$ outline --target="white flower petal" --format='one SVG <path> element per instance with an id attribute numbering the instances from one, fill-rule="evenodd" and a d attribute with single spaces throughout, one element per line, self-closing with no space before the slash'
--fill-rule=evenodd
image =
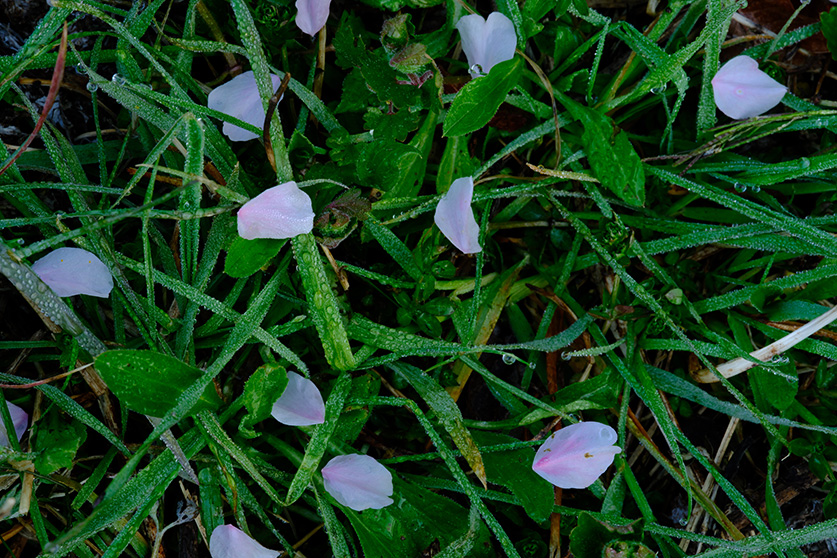
<path id="1" fill-rule="evenodd" d="M 278 422 L 292 426 L 301 426 L 319 424 L 324 423 L 325 413 L 325 405 L 321 394 L 313 382 L 293 372 L 288 372 L 288 384 L 279 399 L 274 403 L 271 414 Z"/>
<path id="2" fill-rule="evenodd" d="M 472 77 L 477 77 L 482 74 L 487 74 L 495 65 L 513 58 L 515 51 L 517 40 L 513 24 L 509 18 L 498 12 L 492 12 L 486 20 L 475 14 L 464 16 L 457 22 L 456 26 L 460 33 L 462 48 L 466 55 L 471 72 Z"/>
<path id="3" fill-rule="evenodd" d="M 472 177 L 465 177 L 454 180 L 447 193 L 442 197 L 437 206 L 434 218 L 436 224 L 448 240 L 464 253 L 476 253 L 482 250 L 478 242 L 479 234 L 479 228 L 470 205 L 472 200 L 474 184 Z"/>
<path id="4" fill-rule="evenodd" d="M 263 128 L 266 114 L 258 89 L 253 71 L 248 71 L 237 76 L 228 82 L 214 89 L 209 93 L 207 106 L 211 109 L 224 113 L 244 121 L 258 128 Z M 222 131 L 231 141 L 247 141 L 259 137 L 258 135 L 233 124 L 225 122 Z M 275 92 L 281 82 L 279 76 L 271 74 L 272 85 Z"/>
<path id="5" fill-rule="evenodd" d="M 787 91 L 787 87 L 775 81 L 764 72 L 758 69 L 758 64 L 754 59 L 742 55 L 732 59 L 722 66 L 712 80 L 713 92 L 716 105 L 721 112 L 733 119 L 745 119 L 760 115 L 776 106 L 782 99 Z"/>
<path id="6" fill-rule="evenodd" d="M 296 25 L 305 33 L 311 36 L 316 35 L 326 24 L 329 14 L 331 0 L 296 0 L 297 15 L 296 20 Z"/>
<path id="7" fill-rule="evenodd" d="M 392 474 L 373 458 L 365 455 L 352 454 L 339 456 L 332 459 L 322 470 L 325 490 L 341 504 L 357 511 L 368 509 L 380 509 L 394 502 L 390 497 L 393 492 Z"/>
<path id="8" fill-rule="evenodd" d="M 553 434 L 537 451 L 532 468 L 539 475 L 551 483 L 562 488 L 587 488 L 611 465 L 615 456 L 622 450 L 613 444 L 618 440 L 616 432 L 609 426 L 595 422 L 581 422 L 566 427 Z"/>
<path id="9" fill-rule="evenodd" d="M 108 269 L 100 259 L 90 252 L 79 248 L 66 247 L 57 249 L 38 260 L 32 266 L 32 270 L 60 297 L 73 296 L 79 294 L 84 294 L 103 298 L 107 298 L 113 287 L 113 279 Z"/>
<path id="10" fill-rule="evenodd" d="M 7 406 L 13 423 L 16 437 L 18 441 L 21 439 L 27 428 L 29 416 L 22 408 L 12 403 L 7 402 Z M 4 422 L 0 417 L 0 446 L 10 447 L 9 439 L 5 427 Z"/>
<path id="11" fill-rule="evenodd" d="M 310 232 L 313 228 L 314 214 L 310 197 L 298 187 L 296 182 L 290 181 L 268 189 L 246 203 L 239 209 L 237 217 L 238 232 L 241 237 L 246 239 L 267 238 L 280 239 L 289 238 Z"/>
<path id="12" fill-rule="evenodd" d="M 261 545 L 241 530 L 232 525 L 220 525 L 214 529 L 211 535 L 209 544 L 210 552 L 212 558 L 278 558 L 279 552 L 269 549 Z"/>

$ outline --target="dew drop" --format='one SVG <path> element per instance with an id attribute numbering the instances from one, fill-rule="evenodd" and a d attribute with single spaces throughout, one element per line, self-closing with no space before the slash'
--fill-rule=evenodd
<path id="1" fill-rule="evenodd" d="M 469 68 L 469 72 L 473 74 L 484 75 L 484 72 L 480 64 L 474 64 Z"/>
<path id="2" fill-rule="evenodd" d="M 747 188 L 747 186 L 739 183 L 734 183 L 734 188 L 736 191 L 741 193 L 746 192 Z"/>
<path id="3" fill-rule="evenodd" d="M 758 193 L 761 191 L 761 187 L 756 185 L 752 185 L 754 186 L 751 186 L 751 191 L 754 193 Z"/>
<path id="4" fill-rule="evenodd" d="M 572 356 L 569 352 L 562 352 L 561 354 L 561 358 L 565 361 L 567 361 L 571 360 Z"/>
<path id="5" fill-rule="evenodd" d="M 86 87 L 89 92 L 96 92 L 98 89 L 98 85 L 92 81 L 87 83 Z"/>
<path id="6" fill-rule="evenodd" d="M 510 365 L 514 364 L 515 360 L 516 360 L 513 354 L 506 353 L 502 355 L 502 359 L 505 365 Z"/>

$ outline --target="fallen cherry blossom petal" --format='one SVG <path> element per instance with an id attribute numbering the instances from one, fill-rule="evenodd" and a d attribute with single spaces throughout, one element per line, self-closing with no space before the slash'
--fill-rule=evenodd
<path id="1" fill-rule="evenodd" d="M 325 415 L 325 405 L 321 394 L 312 381 L 292 372 L 287 372 L 288 384 L 279 399 L 274 403 L 271 414 L 278 422 L 292 426 L 304 426 L 324 423 Z"/>
<path id="2" fill-rule="evenodd" d="M 298 28 L 308 35 L 313 36 L 317 34 L 326 24 L 329 14 L 331 0 L 296 0 L 295 5 L 297 9 L 296 24 Z"/>
<path id="3" fill-rule="evenodd" d="M 214 529 L 210 537 L 209 547 L 212 558 L 278 558 L 279 552 L 264 547 L 238 528 L 232 525 L 220 525 Z"/>
<path id="4" fill-rule="evenodd" d="M 12 403 L 7 402 L 7 405 L 14 428 L 16 437 L 18 441 L 21 439 L 27 428 L 29 416 L 22 408 Z M 10 443 L 4 421 L 0 418 L 0 446 L 10 447 Z"/>
<path id="5" fill-rule="evenodd" d="M 472 177 L 465 177 L 454 180 L 447 193 L 442 197 L 437 206 L 434 218 L 435 222 L 445 237 L 461 251 L 466 254 L 479 252 L 483 249 L 479 246 L 479 228 L 470 205 L 472 200 L 474 184 Z"/>
<path id="6" fill-rule="evenodd" d="M 492 67 L 514 57 L 517 39 L 512 21 L 504 15 L 498 12 L 493 12 L 485 19 L 479 15 L 475 14 L 464 16 L 457 22 L 456 27 L 460 32 L 462 47 L 468 61 L 471 76 L 475 78 L 483 74 L 488 74 Z"/>
<path id="7" fill-rule="evenodd" d="M 248 71 L 237 76 L 228 82 L 214 89 L 209 93 L 207 105 L 209 108 L 237 118 L 258 128 L 263 128 L 266 114 L 256 82 L 253 71 Z M 247 141 L 259 137 L 259 135 L 228 122 L 224 122 L 222 131 L 231 141 Z M 272 85 L 274 92 L 281 83 L 281 77 L 271 74 Z"/>
<path id="8" fill-rule="evenodd" d="M 326 491 L 341 504 L 359 512 L 366 509 L 380 509 L 393 503 L 391 496 L 393 492 L 392 474 L 373 458 L 367 455 L 351 454 L 334 457 L 322 470 Z"/>
<path id="9" fill-rule="evenodd" d="M 32 269 L 58 296 L 65 297 L 83 294 L 103 298 L 107 298 L 113 288 L 113 279 L 107 267 L 97 256 L 90 252 L 79 248 L 67 247 L 54 250 L 33 264 Z"/>
<path id="10" fill-rule="evenodd" d="M 742 55 L 730 60 L 722 66 L 713 78 L 712 82 L 715 104 L 722 113 L 733 119 L 745 119 L 760 115 L 776 106 L 782 99 L 787 91 L 787 87 L 779 83 L 758 68 L 758 63 L 752 58 Z"/>
<path id="11" fill-rule="evenodd" d="M 589 487 L 611 465 L 616 454 L 622 449 L 613 445 L 618 439 L 616 432 L 609 426 L 596 422 L 580 422 L 563 428 L 553 434 L 537 451 L 532 467 L 537 474 L 556 486 L 567 489 Z"/>
<path id="12" fill-rule="evenodd" d="M 290 181 L 268 189 L 246 203 L 239 209 L 237 217 L 237 226 L 239 235 L 246 239 L 267 238 L 280 239 L 289 238 L 310 232 L 313 228 L 314 214 L 310 197 L 298 187 L 295 182 Z"/>

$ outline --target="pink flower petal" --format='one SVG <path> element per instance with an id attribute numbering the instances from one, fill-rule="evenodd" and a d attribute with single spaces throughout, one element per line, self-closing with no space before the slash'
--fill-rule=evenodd
<path id="1" fill-rule="evenodd" d="M 479 228 L 470 205 L 472 200 L 474 184 L 472 177 L 465 177 L 454 180 L 447 193 L 442 197 L 437 206 L 434 218 L 435 223 L 448 240 L 464 253 L 476 253 L 482 250 L 478 242 L 479 234 Z"/>
<path id="2" fill-rule="evenodd" d="M 732 59 L 722 66 L 712 80 L 713 92 L 716 105 L 721 112 L 733 119 L 745 119 L 760 115 L 776 106 L 782 99 L 787 91 L 787 87 L 775 81 L 764 72 L 758 69 L 758 64 L 754 59 L 742 55 Z"/>
<path id="3" fill-rule="evenodd" d="M 313 382 L 293 372 L 288 372 L 288 384 L 279 399 L 274 403 L 271 414 L 278 422 L 292 426 L 304 426 L 324 423 L 325 415 L 325 405 L 321 394 Z"/>
<path id="4" fill-rule="evenodd" d="M 27 428 L 29 416 L 22 408 L 12 403 L 7 402 L 7 406 L 13 423 L 16 437 L 19 442 Z M 10 443 L 4 423 L 0 417 L 0 446 L 10 447 Z"/>
<path id="5" fill-rule="evenodd" d="M 238 232 L 241 237 L 246 239 L 267 238 L 280 239 L 289 238 L 310 232 L 313 228 L 314 214 L 310 197 L 300 189 L 295 182 L 290 181 L 268 189 L 246 203 L 239 209 L 237 217 Z"/>
<path id="6" fill-rule="evenodd" d="M 537 451 L 532 468 L 539 475 L 551 483 L 561 488 L 587 488 L 611 465 L 616 454 L 621 453 L 621 448 L 613 445 L 618 439 L 616 432 L 609 426 L 595 422 L 580 422 L 566 427 L 553 434 Z"/>
<path id="7" fill-rule="evenodd" d="M 366 509 L 380 509 L 393 503 L 390 497 L 393 492 L 392 475 L 386 468 L 370 456 L 353 454 L 334 457 L 322 470 L 326 491 L 341 504 L 359 512 Z"/>
<path id="8" fill-rule="evenodd" d="M 513 58 L 515 51 L 517 40 L 513 24 L 509 18 L 498 12 L 491 12 L 487 20 L 476 14 L 464 16 L 455 24 L 461 35 L 462 48 L 466 55 L 472 77 L 477 77 L 483 74 L 487 74 L 495 65 Z"/>
<path id="9" fill-rule="evenodd" d="M 99 258 L 90 252 L 79 248 L 66 247 L 57 249 L 38 260 L 32 265 L 32 269 L 60 298 L 82 294 L 104 298 L 108 297 L 113 287 L 113 279 L 109 270 Z"/>
<path id="10" fill-rule="evenodd" d="M 263 128 L 266 114 L 253 72 L 249 71 L 237 76 L 228 82 L 214 89 L 209 93 L 207 106 L 211 109 L 224 113 L 244 121 L 258 128 Z M 246 141 L 260 137 L 256 134 L 225 121 L 222 131 L 231 141 Z M 279 76 L 271 74 L 273 90 L 277 89 L 282 80 Z"/>
<path id="11" fill-rule="evenodd" d="M 211 534 L 209 543 L 210 553 L 212 558 L 278 558 L 279 552 L 269 549 L 261 545 L 241 530 L 232 525 L 222 525 L 215 528 Z"/>
<path id="12" fill-rule="evenodd" d="M 305 33 L 311 36 L 316 35 L 326 24 L 329 14 L 331 0 L 296 0 L 297 15 L 296 18 L 296 25 Z"/>

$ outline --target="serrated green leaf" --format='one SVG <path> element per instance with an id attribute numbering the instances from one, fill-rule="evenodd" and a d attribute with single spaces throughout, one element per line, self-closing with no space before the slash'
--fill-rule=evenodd
<path id="1" fill-rule="evenodd" d="M 487 75 L 473 79 L 459 91 L 453 101 L 445 119 L 443 127 L 443 135 L 447 137 L 461 136 L 478 130 L 487 124 L 496 113 L 506 96 L 516 86 L 522 67 L 522 59 L 517 57 L 494 66 Z"/>
<path id="2" fill-rule="evenodd" d="M 575 119 L 579 121 L 583 129 L 582 143 L 590 165 L 599 181 L 618 197 L 630 205 L 641 206 L 645 204 L 645 178 L 641 160 L 628 139 L 626 134 L 616 126 L 613 120 L 596 110 L 585 107 L 563 95 L 559 94 L 561 101 Z"/>
<path id="3" fill-rule="evenodd" d="M 33 463 L 40 474 L 48 475 L 59 469 L 72 466 L 77 451 L 86 438 L 86 428 L 79 422 L 72 420 L 67 420 L 56 411 L 49 413 L 37 423 L 38 427 L 33 449 L 39 454 Z"/>
<path id="4" fill-rule="evenodd" d="M 197 380 L 205 375 L 204 371 L 189 365 L 175 358 L 148 350 L 115 350 L 103 353 L 96 358 L 95 366 L 113 393 L 132 410 L 155 417 L 162 417 L 174 407 L 180 394 Z M 222 402 L 212 383 L 204 389 L 202 394 L 191 410 L 192 415 L 202 410 L 214 410 L 220 407 Z"/>

